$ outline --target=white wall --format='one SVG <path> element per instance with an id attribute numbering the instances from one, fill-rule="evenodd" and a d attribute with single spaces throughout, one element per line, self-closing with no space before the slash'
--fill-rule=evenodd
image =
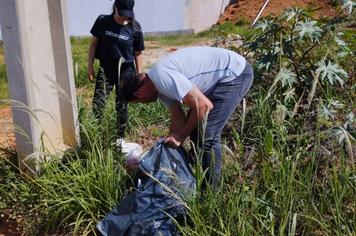
<path id="1" fill-rule="evenodd" d="M 208 28 L 215 23 L 216 23 L 220 13 L 230 1 L 228 0 L 136 0 L 135 8 L 134 8 L 137 20 L 140 22 L 144 32 L 153 32 L 176 31 L 195 29 L 195 31 L 200 31 Z M 101 14 L 110 14 L 112 11 L 113 0 L 67 0 L 69 29 L 69 34 L 73 36 L 85 36 L 90 35 L 90 30 L 97 16 Z"/>
<path id="2" fill-rule="evenodd" d="M 112 11 L 112 7 L 113 1 L 105 0 L 67 0 L 68 15 L 69 29 L 69 34 L 73 36 L 81 36 L 90 35 L 90 30 L 96 19 L 100 14 L 110 14 Z"/>
<path id="3" fill-rule="evenodd" d="M 144 32 L 152 32 L 173 31 L 177 31 L 186 29 L 184 26 L 184 18 L 185 4 L 185 0 L 136 0 L 135 9 L 136 18 L 140 23 L 142 27 Z"/>
<path id="4" fill-rule="evenodd" d="M 137 19 L 140 23 L 144 32 L 178 31 L 184 29 L 184 20 L 185 0 L 136 0 L 134 11 Z M 90 34 L 90 30 L 96 18 L 101 14 L 110 14 L 112 11 L 112 7 L 113 1 L 105 0 L 85 0 L 86 4 L 83 4 L 84 0 L 68 0 L 68 6 L 69 28 L 70 35 L 74 35 L 78 36 Z"/>

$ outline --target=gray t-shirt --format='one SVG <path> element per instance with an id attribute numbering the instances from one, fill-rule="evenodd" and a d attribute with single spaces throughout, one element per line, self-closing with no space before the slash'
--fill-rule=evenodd
<path id="1" fill-rule="evenodd" d="M 241 74 L 245 67 L 246 63 L 246 59 L 240 55 L 232 51 L 220 48 L 208 47 L 187 47 L 176 51 L 161 59 L 149 70 L 148 75 L 159 93 L 158 98 L 168 107 L 175 101 L 182 103 L 182 100 L 186 95 L 195 85 L 203 94 L 207 95 L 215 86 L 219 82 L 227 82 L 233 80 Z"/>

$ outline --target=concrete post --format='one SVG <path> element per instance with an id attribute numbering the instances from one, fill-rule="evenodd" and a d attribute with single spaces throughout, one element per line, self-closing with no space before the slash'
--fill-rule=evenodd
<path id="1" fill-rule="evenodd" d="M 66 0 L 38 0 L 34 1 L 22 0 L 0 0 L 0 17 L 2 34 L 3 38 L 10 93 L 10 97 L 14 101 L 12 106 L 14 122 L 17 128 L 16 137 L 16 147 L 21 169 L 28 169 L 32 172 L 38 172 L 37 164 L 28 160 L 32 159 L 39 161 L 53 154 L 60 154 L 71 148 L 75 148 L 79 142 L 79 135 L 77 121 L 77 109 L 71 56 L 66 17 Z"/>

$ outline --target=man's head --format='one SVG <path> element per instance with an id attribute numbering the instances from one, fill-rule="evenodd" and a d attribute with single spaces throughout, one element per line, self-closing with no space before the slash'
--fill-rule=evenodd
<path id="1" fill-rule="evenodd" d="M 121 96 L 123 100 L 127 102 L 131 102 L 148 103 L 157 100 L 158 93 L 154 85 L 150 79 L 149 78 L 147 74 L 137 74 L 133 76 L 132 77 L 132 78 L 126 80 L 126 81 L 121 88 Z"/>

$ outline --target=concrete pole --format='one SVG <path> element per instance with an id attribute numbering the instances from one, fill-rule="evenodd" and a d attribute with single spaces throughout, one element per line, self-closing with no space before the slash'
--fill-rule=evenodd
<path id="1" fill-rule="evenodd" d="M 34 1 L 22 0 L 0 0 L 0 17 L 5 55 L 5 63 L 7 68 L 10 96 L 13 101 L 13 119 L 17 130 L 16 135 L 16 147 L 21 169 L 26 169 L 33 173 L 38 172 L 37 161 L 42 161 L 52 155 L 61 155 L 64 151 L 76 147 L 79 143 L 79 136 L 77 120 L 77 110 L 72 63 L 66 16 L 66 0 L 38 0 Z"/>

